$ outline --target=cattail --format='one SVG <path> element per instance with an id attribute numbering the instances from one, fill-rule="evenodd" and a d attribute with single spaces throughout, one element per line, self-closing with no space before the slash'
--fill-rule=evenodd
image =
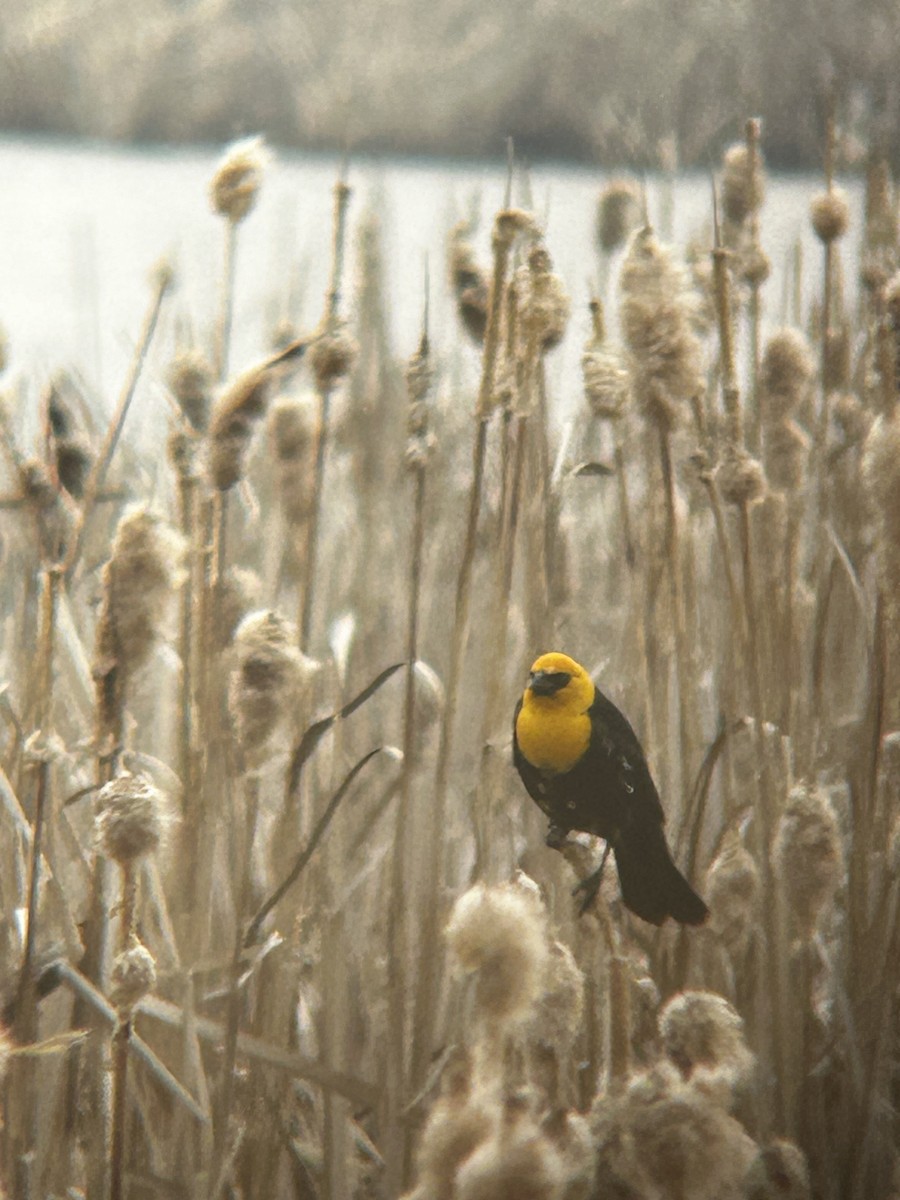
<path id="1" fill-rule="evenodd" d="M 111 1002 L 121 1016 L 130 1014 L 143 998 L 154 990 L 156 983 L 156 962 L 149 950 L 139 942 L 134 942 L 114 958 L 111 969 L 109 997 Z"/>
<path id="2" fill-rule="evenodd" d="M 633 235 L 621 274 L 622 303 L 621 316 L 625 339 L 634 360 L 635 392 L 649 419 L 668 430 L 677 422 L 680 406 L 704 389 L 701 348 L 692 324 L 696 301 L 687 287 L 683 271 L 674 263 L 668 250 L 658 242 L 650 229 L 643 229 Z"/>
<path id="3" fill-rule="evenodd" d="M 759 873 L 753 858 L 742 844 L 737 834 L 732 833 L 725 839 L 722 849 L 707 871 L 705 892 L 711 913 L 711 927 L 729 949 L 735 951 L 745 946 L 755 929 L 760 886 Z"/>
<path id="4" fill-rule="evenodd" d="M 740 278 L 751 287 L 759 288 L 769 277 L 771 273 L 771 263 L 767 255 L 757 243 L 753 242 L 741 250 L 739 261 L 739 270 Z"/>
<path id="5" fill-rule="evenodd" d="M 861 473 L 869 510 L 873 519 L 879 548 L 878 566 L 886 592 L 891 595 L 900 581 L 900 408 L 895 407 L 891 414 L 879 416 L 874 423 L 864 443 Z"/>
<path id="6" fill-rule="evenodd" d="M 358 348 L 344 321 L 337 318 L 330 318 L 325 329 L 316 336 L 312 342 L 309 353 L 310 363 L 319 391 L 328 391 L 350 372 L 357 356 Z"/>
<path id="7" fill-rule="evenodd" d="M 792 328 L 785 328 L 774 333 L 766 344 L 761 363 L 760 386 L 764 402 L 764 416 L 770 420 L 780 416 L 789 416 L 805 401 L 807 389 L 816 371 L 809 345 L 802 333 Z"/>
<path id="8" fill-rule="evenodd" d="M 807 1163 L 803 1153 L 794 1143 L 784 1140 L 776 1140 L 759 1149 L 749 1167 L 742 1183 L 741 1200 L 809 1200 L 811 1193 Z"/>
<path id="9" fill-rule="evenodd" d="M 721 194 L 724 213 L 727 221 L 736 226 L 742 225 L 751 213 L 760 210 L 764 199 L 765 182 L 762 158 L 758 148 L 753 153 L 745 143 L 738 143 L 729 147 L 724 154 Z"/>
<path id="10" fill-rule="evenodd" d="M 254 571 L 232 565 L 218 582 L 217 593 L 217 606 L 218 618 L 215 631 L 217 648 L 221 650 L 231 644 L 236 629 L 247 614 L 258 607 L 262 594 L 262 581 Z"/>
<path id="11" fill-rule="evenodd" d="M 414 470 L 424 468 L 430 460 L 436 444 L 434 436 L 430 431 L 427 397 L 433 381 L 433 371 L 427 338 L 423 336 L 422 343 L 417 351 L 410 357 L 405 370 L 405 379 L 408 399 L 407 418 L 407 439 L 404 460 L 407 467 Z"/>
<path id="12" fill-rule="evenodd" d="M 38 525 L 39 543 L 42 555 L 49 561 L 59 561 L 63 554 L 72 527 L 72 516 L 56 488 L 46 467 L 37 459 L 29 459 L 19 467 L 19 480 L 24 499 L 34 514 Z"/>
<path id="13" fill-rule="evenodd" d="M 633 232 L 641 219 L 641 196 L 637 185 L 632 181 L 625 179 L 613 179 L 600 192 L 597 211 L 596 236 L 600 249 L 606 254 L 610 254 L 621 246 Z"/>
<path id="14" fill-rule="evenodd" d="M 833 896 L 839 884 L 842 868 L 841 846 L 837 820 L 830 804 L 819 790 L 800 785 L 791 790 L 777 830 L 773 848 L 773 856 L 788 905 L 803 938 L 811 936 L 821 911 Z"/>
<path id="15" fill-rule="evenodd" d="M 489 289 L 487 275 L 475 258 L 474 250 L 469 239 L 470 227 L 467 222 L 460 222 L 451 231 L 449 249 L 449 268 L 451 284 L 456 300 L 459 316 L 469 336 L 477 343 L 483 342 L 487 321 L 488 295 Z"/>
<path id="16" fill-rule="evenodd" d="M 458 1169 L 488 1137 L 497 1119 L 496 1111 L 479 1096 L 470 1096 L 468 1086 L 464 1084 L 438 1099 L 432 1107 L 422 1132 L 417 1155 L 419 1192 L 431 1200 L 453 1200 Z"/>
<path id="17" fill-rule="evenodd" d="M 596 1170 L 596 1153 L 593 1136 L 588 1119 L 579 1112 L 558 1108 L 541 1121 L 541 1129 L 550 1140 L 559 1157 L 565 1182 L 563 1192 L 563 1200 L 591 1200 L 595 1196 Z"/>
<path id="18" fill-rule="evenodd" d="M 570 313 L 570 302 L 559 276 L 553 273 L 550 255 L 542 243 L 537 243 L 529 251 L 527 268 L 523 273 L 519 299 L 520 307 L 520 323 L 526 339 L 544 354 L 556 347 L 562 340 Z"/>
<path id="19" fill-rule="evenodd" d="M 158 850 L 168 824 L 168 809 L 163 795 L 146 776 L 123 772 L 101 788 L 95 800 L 95 837 L 98 850 L 105 857 L 125 867 Z"/>
<path id="20" fill-rule="evenodd" d="M 562 1163 L 550 1139 L 544 1135 L 522 1105 L 514 1098 L 498 1129 L 468 1157 L 459 1170 L 454 1195 L 457 1200 L 561 1200 L 565 1178 Z"/>
<path id="21" fill-rule="evenodd" d="M 527 1036 L 531 1039 L 568 1049 L 580 1029 L 584 1005 L 584 976 L 569 948 L 559 941 L 555 941 L 550 945 L 545 964 L 543 986 L 528 1025 Z"/>
<path id="22" fill-rule="evenodd" d="M 587 345 L 581 360 L 585 397 L 590 411 L 595 417 L 610 420 L 617 420 L 625 414 L 631 398 L 631 384 L 630 375 L 619 353 L 612 348 L 592 341 Z"/>
<path id="23" fill-rule="evenodd" d="M 245 616 L 234 634 L 235 665 L 229 678 L 228 705 L 241 751 L 252 760 L 261 752 L 291 709 L 297 706 L 300 693 L 311 684 L 317 665 L 297 649 L 298 636 L 294 624 L 273 611 L 261 611 Z"/>
<path id="24" fill-rule="evenodd" d="M 823 244 L 829 244 L 842 237 L 848 228 L 850 212 L 848 201 L 842 190 L 835 188 L 829 190 L 814 197 L 810 204 L 810 216 L 815 234 Z"/>
<path id="25" fill-rule="evenodd" d="M 189 350 L 179 353 L 171 364 L 167 374 L 167 385 L 192 429 L 203 433 L 207 428 L 212 401 L 213 371 L 205 356 L 198 350 Z"/>
<path id="26" fill-rule="evenodd" d="M 716 476 L 721 494 L 725 502 L 736 506 L 751 505 L 762 499 L 766 491 L 766 479 L 761 464 L 743 449 L 730 445 L 726 448 Z"/>
<path id="27" fill-rule="evenodd" d="M 811 439 L 797 422 L 787 417 L 769 426 L 766 432 L 765 450 L 766 478 L 771 488 L 776 491 L 794 494 L 800 491 L 805 483 L 811 445 Z"/>
<path id="28" fill-rule="evenodd" d="M 864 442 L 870 430 L 872 422 L 869 412 L 857 396 L 851 392 L 844 392 L 835 397 L 832 404 L 832 410 L 835 422 L 842 435 L 845 446 L 858 446 Z"/>
<path id="29" fill-rule="evenodd" d="M 168 600 L 172 592 L 183 583 L 185 576 L 182 565 L 185 549 L 184 539 L 148 507 L 143 505 L 130 507 L 120 519 L 113 541 L 110 558 L 103 570 L 102 604 L 97 637 L 98 657 L 101 662 L 113 663 L 125 675 L 130 675 L 146 662 L 161 633 Z"/>
<path id="30" fill-rule="evenodd" d="M 275 460 L 277 493 L 286 524 L 290 529 L 302 525 L 311 513 L 313 465 L 312 459 L 314 414 L 309 403 L 294 398 L 282 397 L 271 406 L 268 419 L 268 433 Z"/>
<path id="31" fill-rule="evenodd" d="M 74 434 L 56 441 L 54 447 L 56 470 L 60 483 L 74 499 L 81 499 L 84 495 L 85 487 L 90 470 L 94 460 L 94 455 L 89 443 L 83 435 Z"/>
<path id="32" fill-rule="evenodd" d="M 210 185 L 210 198 L 214 211 L 233 224 L 238 224 L 245 218 L 254 206 L 261 186 L 263 173 L 269 161 L 270 156 L 263 139 L 257 136 L 237 141 L 227 148 L 216 169 Z"/>
<path id="33" fill-rule="evenodd" d="M 526 1017 L 540 994 L 548 952 L 544 914 L 537 900 L 520 888 L 508 885 L 491 887 L 479 884 L 462 894 L 454 906 L 446 932 L 450 952 L 462 972 L 475 976 L 474 998 L 477 1011 L 491 1021 L 515 1021 Z"/>
<path id="34" fill-rule="evenodd" d="M 752 1062 L 752 1055 L 745 1042 L 742 1018 L 724 997 L 709 991 L 685 991 L 670 998 L 659 1013 L 659 1027 L 665 1053 L 687 1080 L 697 1068 L 714 1069 L 736 1077 L 744 1075 Z"/>

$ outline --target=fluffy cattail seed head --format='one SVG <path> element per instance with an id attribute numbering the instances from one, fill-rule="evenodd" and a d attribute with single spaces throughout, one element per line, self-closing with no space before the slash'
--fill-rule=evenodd
<path id="1" fill-rule="evenodd" d="M 597 418 L 616 420 L 625 415 L 631 396 L 631 382 L 629 372 L 621 357 L 614 349 L 601 345 L 588 344 L 581 361 L 585 395 L 590 412 Z"/>
<path id="2" fill-rule="evenodd" d="M 805 482 L 811 444 L 810 438 L 798 423 L 788 417 L 767 426 L 765 446 L 766 477 L 773 490 L 792 494 L 801 490 Z"/>
<path id="3" fill-rule="evenodd" d="M 290 397 L 282 397 L 272 404 L 268 418 L 268 433 L 275 460 L 277 493 L 286 524 L 290 528 L 302 525 L 311 511 L 313 492 L 312 450 L 314 427 L 314 414 L 309 403 Z"/>
<path id="4" fill-rule="evenodd" d="M 97 794 L 95 804 L 95 833 L 97 848 L 103 856 L 124 866 L 157 850 L 165 833 L 168 819 L 168 809 L 163 795 L 147 777 L 124 772 L 102 787 Z"/>
<path id="5" fill-rule="evenodd" d="M 834 399 L 832 409 L 835 421 L 843 436 L 844 443 L 849 446 L 859 445 L 864 442 L 871 427 L 870 414 L 856 395 L 851 392 L 843 392 Z"/>
<path id="6" fill-rule="evenodd" d="M 465 892 L 455 903 L 446 932 L 450 953 L 461 971 L 474 976 L 474 999 L 477 1010 L 484 1018 L 494 1021 L 515 1021 L 527 1016 L 540 993 L 548 952 L 544 914 L 538 900 L 520 888 L 511 885 L 491 887 L 479 884 Z"/>
<path id="7" fill-rule="evenodd" d="M 247 615 L 234 633 L 235 664 L 229 679 L 228 704 L 240 748 L 251 766 L 292 708 L 296 707 L 301 692 L 310 684 L 318 665 L 297 650 L 298 635 L 294 625 L 274 611 L 261 611 Z"/>
<path id="8" fill-rule="evenodd" d="M 451 1094 L 441 1097 L 433 1106 L 422 1132 L 418 1153 L 419 1190 L 431 1200 L 453 1200 L 457 1171 L 490 1134 L 496 1119 L 496 1113 L 477 1098 L 470 1098 L 466 1089 L 460 1094 Z"/>
<path id="9" fill-rule="evenodd" d="M 217 167 L 210 185 L 210 197 L 214 211 L 233 224 L 241 222 L 253 208 L 261 186 L 263 174 L 270 157 L 262 137 L 252 137 L 235 142 L 227 148 Z"/>
<path id="10" fill-rule="evenodd" d="M 845 194 L 839 189 L 833 188 L 814 197 L 810 205 L 810 214 L 813 227 L 817 237 L 826 245 L 844 236 L 849 224 L 850 210 Z"/>
<path id="11" fill-rule="evenodd" d="M 565 1178 L 562 1163 L 550 1139 L 543 1134 L 527 1113 L 517 1113 L 504 1117 L 502 1125 L 491 1137 L 483 1142 L 462 1165 L 457 1176 L 455 1200 L 562 1200 Z"/>
<path id="12" fill-rule="evenodd" d="M 132 674 L 147 660 L 162 631 L 168 601 L 173 591 L 184 583 L 185 575 L 182 565 L 185 553 L 184 539 L 146 505 L 130 507 L 120 519 L 113 541 L 110 558 L 103 571 L 102 605 L 97 637 L 97 649 L 100 669 L 113 662 L 124 675 Z"/>
<path id="13" fill-rule="evenodd" d="M 721 850 L 709 868 L 706 879 L 706 894 L 711 914 L 711 927 L 731 951 L 738 951 L 747 943 L 755 926 L 760 884 L 759 873 L 753 858 L 742 844 L 738 835 L 732 831 L 725 840 Z"/>
<path id="14" fill-rule="evenodd" d="M 156 964 L 152 954 L 145 946 L 139 943 L 134 943 L 115 957 L 112 964 L 110 979 L 110 1000 L 120 1015 L 129 1015 L 144 997 L 153 991 L 156 985 Z"/>
<path id="15" fill-rule="evenodd" d="M 771 264 L 769 258 L 758 244 L 753 242 L 740 255 L 740 274 L 745 283 L 754 288 L 760 287 L 769 277 L 771 273 Z"/>
<path id="16" fill-rule="evenodd" d="M 741 1200 L 809 1200 L 811 1193 L 808 1170 L 805 1155 L 794 1143 L 784 1140 L 776 1140 L 759 1149 L 748 1169 L 742 1184 Z"/>
<path id="17" fill-rule="evenodd" d="M 319 391 L 328 391 L 350 372 L 357 356 L 358 346 L 343 320 L 333 319 L 328 325 L 312 342 L 309 353 L 310 362 Z"/>
<path id="18" fill-rule="evenodd" d="M 533 216 L 529 213 L 520 209 L 505 209 L 498 212 L 495 217 L 492 236 L 493 244 L 497 246 L 511 246 L 516 237 L 521 234 L 537 232 Z"/>
<path id="19" fill-rule="evenodd" d="M 677 422 L 680 405 L 703 390 L 701 347 L 693 329 L 695 301 L 687 286 L 683 271 L 674 263 L 668 250 L 657 241 L 651 230 L 643 228 L 632 237 L 619 281 L 622 293 L 621 314 L 623 332 L 634 362 L 635 395 L 649 419 L 665 428 L 670 428 Z"/>
<path id="20" fill-rule="evenodd" d="M 785 328 L 774 333 L 766 344 L 761 364 L 760 387 L 764 395 L 765 409 L 764 414 L 768 420 L 793 413 L 804 400 L 806 391 L 815 371 L 814 361 L 807 340 L 799 331 L 792 328 Z"/>
<path id="21" fill-rule="evenodd" d="M 726 219 L 734 225 L 741 226 L 751 213 L 760 209 L 764 198 L 765 185 L 762 158 L 758 148 L 754 154 L 745 143 L 738 143 L 729 147 L 724 154 L 721 196 Z"/>
<path id="22" fill-rule="evenodd" d="M 724 1071 L 736 1077 L 744 1074 L 752 1062 L 752 1056 L 745 1042 L 742 1018 L 724 997 L 708 991 L 686 991 L 673 996 L 659 1013 L 659 1028 L 666 1056 L 676 1065 L 685 1078 L 689 1078 L 696 1068 Z"/>
<path id="23" fill-rule="evenodd" d="M 563 337 L 570 313 L 570 302 L 559 276 L 552 272 L 550 257 L 542 243 L 536 243 L 529 252 L 527 270 L 524 274 L 523 285 L 520 292 L 520 320 L 525 336 L 533 341 L 541 353 L 546 353 L 558 345 Z"/>
<path id="24" fill-rule="evenodd" d="M 543 985 L 538 1001 L 528 1025 L 528 1037 L 567 1051 L 580 1029 L 584 1005 L 584 976 L 568 947 L 556 940 L 550 946 L 545 965 Z"/>
<path id="25" fill-rule="evenodd" d="M 470 228 L 467 222 L 461 222 L 451 231 L 449 251 L 449 267 L 451 283 L 456 300 L 458 313 L 465 329 L 473 340 L 478 343 L 483 341 L 487 322 L 488 284 L 485 273 L 475 258 L 474 250 L 469 240 Z"/>
<path id="26" fill-rule="evenodd" d="M 744 450 L 734 446 L 727 446 L 716 476 L 721 494 L 726 503 L 738 506 L 751 505 L 762 499 L 766 490 L 766 480 L 761 464 Z"/>
<path id="27" fill-rule="evenodd" d="M 227 386 L 216 402 L 211 415 L 208 446 L 208 471 L 212 485 L 219 491 L 227 491 L 242 479 L 246 468 L 246 459 L 255 427 L 266 409 L 270 379 L 264 367 L 257 366 L 243 373 Z"/>
<path id="28" fill-rule="evenodd" d="M 598 204 L 596 230 L 597 242 L 604 253 L 609 254 L 624 244 L 637 226 L 641 218 L 641 198 L 639 189 L 633 181 L 625 179 L 614 179 L 601 190 Z"/>
<path id="29" fill-rule="evenodd" d="M 841 844 L 836 816 L 828 800 L 818 789 L 799 785 L 791 790 L 777 829 L 773 850 L 774 860 L 788 904 L 801 936 L 811 936 L 821 911 L 833 896 L 839 884 L 842 870 Z"/>
<path id="30" fill-rule="evenodd" d="M 879 551 L 878 564 L 884 588 L 891 595 L 900 582 L 900 408 L 895 407 L 890 415 L 877 417 L 864 443 L 861 471 L 868 507 L 873 519 Z"/>
<path id="31" fill-rule="evenodd" d="M 213 377 L 212 369 L 204 355 L 198 350 L 188 350 L 178 354 L 170 365 L 167 375 L 168 387 L 192 429 L 201 432 L 206 431 L 212 399 Z"/>

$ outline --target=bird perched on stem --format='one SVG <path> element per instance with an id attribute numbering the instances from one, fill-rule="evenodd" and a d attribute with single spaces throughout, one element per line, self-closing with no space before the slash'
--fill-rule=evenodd
<path id="1" fill-rule="evenodd" d="M 548 653 L 534 661 L 524 693 L 515 710 L 513 737 L 513 760 L 527 790 L 550 821 L 546 844 L 558 849 L 571 829 L 587 832 L 606 840 L 607 846 L 599 869 L 577 886 L 584 893 L 583 912 L 591 905 L 599 889 L 603 868 L 610 849 L 614 852 L 625 906 L 645 920 L 659 926 L 669 915 L 682 924 L 698 925 L 704 921 L 709 911 L 674 864 L 665 838 L 663 809 L 637 736 L 626 718 L 593 682 L 585 669 L 564 653 Z"/>

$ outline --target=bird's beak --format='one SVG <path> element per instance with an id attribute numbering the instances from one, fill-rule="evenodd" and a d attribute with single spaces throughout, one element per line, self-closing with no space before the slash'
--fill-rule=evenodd
<path id="1" fill-rule="evenodd" d="M 534 671 L 529 675 L 529 686 L 533 694 L 540 696 L 546 696 L 553 695 L 562 688 L 569 679 L 565 676 L 561 676 L 558 672 Z"/>

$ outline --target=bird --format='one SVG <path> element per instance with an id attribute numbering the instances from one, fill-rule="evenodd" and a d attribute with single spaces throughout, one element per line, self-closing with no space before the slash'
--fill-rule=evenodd
<path id="1" fill-rule="evenodd" d="M 582 913 L 591 905 L 599 889 L 608 852 L 614 853 L 624 906 L 652 925 L 660 925 L 669 917 L 685 925 L 701 925 L 708 915 L 708 908 L 674 864 L 665 836 L 663 807 L 639 741 L 628 719 L 600 689 L 582 666 L 565 653 L 543 653 L 532 665 L 525 690 L 515 709 L 513 728 L 513 762 L 528 792 L 550 821 L 546 844 L 559 849 L 571 830 L 584 831 L 606 840 L 601 867 L 576 887 L 584 894 Z"/>

